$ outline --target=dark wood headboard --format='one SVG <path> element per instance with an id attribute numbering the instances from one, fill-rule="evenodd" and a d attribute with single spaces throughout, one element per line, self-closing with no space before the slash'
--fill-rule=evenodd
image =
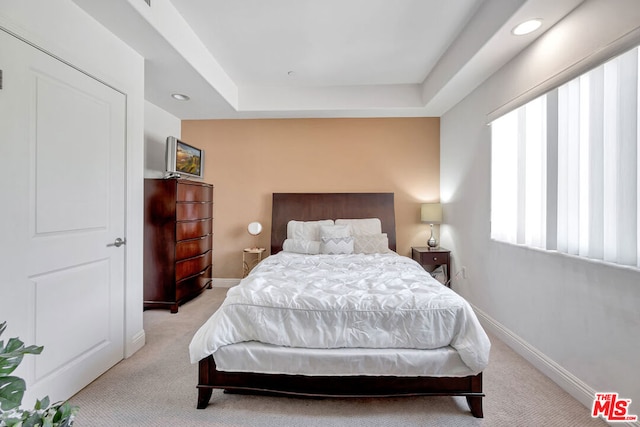
<path id="1" fill-rule="evenodd" d="M 290 220 L 309 221 L 328 219 L 343 219 L 380 218 L 382 225 L 382 232 L 387 234 L 389 242 L 389 249 L 396 251 L 396 233 L 395 224 L 394 193 L 273 193 L 271 236 L 271 255 L 280 252 L 287 235 L 287 224 Z"/>

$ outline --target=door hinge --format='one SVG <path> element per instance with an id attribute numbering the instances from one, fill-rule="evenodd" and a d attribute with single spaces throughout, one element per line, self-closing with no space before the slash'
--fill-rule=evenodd
<path id="1" fill-rule="evenodd" d="M 4 89 L 3 88 L 3 72 L 0 68 L 0 90 Z"/>

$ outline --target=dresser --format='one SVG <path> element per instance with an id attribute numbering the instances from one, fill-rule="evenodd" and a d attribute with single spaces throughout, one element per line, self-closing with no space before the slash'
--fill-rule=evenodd
<path id="1" fill-rule="evenodd" d="M 144 194 L 145 203 L 144 236 L 144 308 L 166 308 L 176 313 L 180 304 L 198 295 L 206 288 L 211 288 L 212 274 L 213 234 L 213 186 L 202 182 L 171 178 L 169 179 L 145 179 Z"/>

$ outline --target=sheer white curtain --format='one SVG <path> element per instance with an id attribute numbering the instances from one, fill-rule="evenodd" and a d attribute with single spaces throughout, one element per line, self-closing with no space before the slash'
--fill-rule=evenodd
<path id="1" fill-rule="evenodd" d="M 518 225 L 518 146 L 517 142 L 518 128 L 518 112 L 512 112 L 494 121 L 491 125 L 492 144 L 491 191 L 491 237 L 497 240 L 512 243 L 517 243 Z"/>
<path id="2" fill-rule="evenodd" d="M 508 114 L 494 121 L 491 126 L 492 132 L 492 191 L 491 234 L 492 238 L 506 242 L 523 244 L 545 248 L 546 235 L 546 97 L 543 96 Z"/>
<path id="3" fill-rule="evenodd" d="M 491 237 L 497 240 L 549 249 L 610 262 L 640 267 L 640 106 L 639 47 L 628 52 L 501 117 L 492 122 L 492 186 Z"/>
<path id="4" fill-rule="evenodd" d="M 524 124 L 524 143 L 526 168 L 523 175 L 525 200 L 523 216 L 524 224 L 524 233 L 523 240 L 525 244 L 535 247 L 544 248 L 546 244 L 546 220 L 547 198 L 546 194 L 547 182 L 546 149 L 547 145 L 546 136 L 547 121 L 546 117 L 547 97 L 543 96 L 527 104 L 524 109 L 522 120 Z"/>
<path id="5" fill-rule="evenodd" d="M 558 226 L 557 247 L 559 251 L 622 264 L 639 266 L 639 244 L 638 215 L 639 209 L 638 162 L 638 48 L 625 54 L 558 88 Z"/>

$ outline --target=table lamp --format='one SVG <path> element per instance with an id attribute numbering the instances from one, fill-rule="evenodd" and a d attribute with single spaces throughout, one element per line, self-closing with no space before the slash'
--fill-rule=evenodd
<path id="1" fill-rule="evenodd" d="M 249 234 L 253 235 L 251 236 L 256 236 L 260 234 L 262 230 L 262 225 L 258 222 L 253 222 L 248 225 L 247 229 Z M 257 246 L 253 246 L 255 247 L 251 249 L 258 249 Z"/>
<path id="2" fill-rule="evenodd" d="M 427 242 L 427 245 L 431 248 L 436 248 L 439 244 L 434 236 L 433 229 L 433 224 L 440 224 L 442 221 L 442 207 L 440 203 L 425 203 L 421 205 L 421 222 L 430 224 L 430 229 L 431 233 L 430 237 Z"/>

